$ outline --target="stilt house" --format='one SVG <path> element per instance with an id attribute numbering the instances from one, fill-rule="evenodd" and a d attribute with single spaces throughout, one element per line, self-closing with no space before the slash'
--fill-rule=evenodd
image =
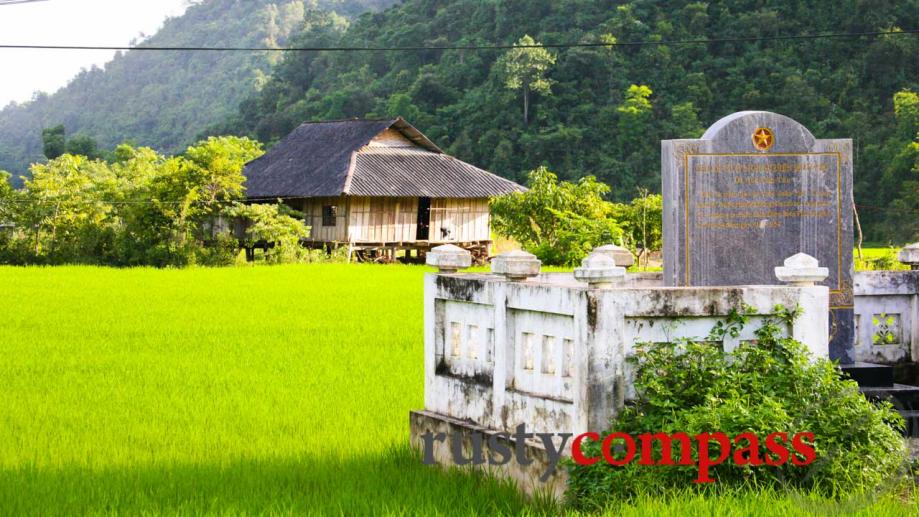
<path id="1" fill-rule="evenodd" d="M 435 246 L 449 242 L 473 251 L 479 258 L 485 258 L 490 242 L 489 197 L 522 190 L 520 185 L 447 155 L 419 131 L 401 118 L 384 120 L 351 120 L 304 123 L 263 156 L 247 164 L 245 171 L 248 202 L 274 202 L 279 199 L 305 214 L 306 224 L 312 228 L 306 245 L 325 248 L 347 246 L 363 259 L 395 258 L 396 250 L 416 251 L 416 256 Z"/>

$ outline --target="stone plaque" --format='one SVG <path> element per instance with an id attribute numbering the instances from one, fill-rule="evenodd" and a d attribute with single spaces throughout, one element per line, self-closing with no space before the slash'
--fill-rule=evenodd
<path id="1" fill-rule="evenodd" d="M 662 170 L 664 214 L 664 280 L 668 286 L 709 286 L 779 284 L 773 269 L 790 256 L 802 251 L 815 257 L 831 272 L 824 284 L 830 288 L 831 324 L 830 357 L 846 364 L 853 361 L 854 332 L 852 279 L 853 257 L 852 143 L 850 139 L 816 140 L 808 129 L 790 118 L 770 112 L 749 111 L 732 114 L 718 121 L 699 140 L 670 140 L 662 142 Z"/>

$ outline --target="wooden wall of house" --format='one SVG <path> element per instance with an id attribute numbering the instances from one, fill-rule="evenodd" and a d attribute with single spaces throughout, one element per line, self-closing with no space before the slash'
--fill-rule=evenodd
<path id="1" fill-rule="evenodd" d="M 348 215 L 348 199 L 343 196 L 341 197 L 313 198 L 304 199 L 301 209 L 305 215 L 305 224 L 311 227 L 309 240 L 323 242 L 347 242 Z M 335 226 L 324 226 L 323 209 L 329 206 L 336 206 Z"/>
<path id="2" fill-rule="evenodd" d="M 490 240 L 488 199 L 433 199 L 431 205 L 430 242 L 461 242 L 484 241 Z"/>
<path id="3" fill-rule="evenodd" d="M 301 209 L 305 215 L 305 223 L 311 227 L 310 241 L 326 242 L 383 243 L 414 243 L 417 239 L 418 198 L 408 197 L 343 197 L 313 198 L 304 200 Z M 440 243 L 486 241 L 490 239 L 488 199 L 451 199 L 435 198 L 431 202 L 429 242 Z M 336 206 L 335 226 L 323 226 L 323 209 L 328 206 Z"/>
<path id="4" fill-rule="evenodd" d="M 352 242 L 396 243 L 401 242 L 415 242 L 417 233 L 417 221 L 418 199 L 409 197 L 351 197 L 350 202 L 349 227 L 349 237 Z"/>

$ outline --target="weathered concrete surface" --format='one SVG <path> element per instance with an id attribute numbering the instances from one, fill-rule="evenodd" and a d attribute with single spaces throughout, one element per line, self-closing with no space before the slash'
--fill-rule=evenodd
<path id="1" fill-rule="evenodd" d="M 895 364 L 919 360 L 919 271 L 866 271 L 856 273 L 854 285 L 855 303 L 856 341 L 854 350 L 855 356 L 859 361 L 887 364 Z"/>
<path id="2" fill-rule="evenodd" d="M 593 251 L 596 253 L 600 253 L 608 256 L 614 260 L 617 266 L 628 267 L 634 265 L 635 261 L 634 255 L 627 249 L 623 247 L 611 244 L 597 247 Z"/>
<path id="3" fill-rule="evenodd" d="M 524 280 L 528 278 L 538 276 L 540 272 L 541 261 L 537 259 L 535 255 L 529 253 L 521 250 L 515 250 L 503 253 L 493 258 L 491 269 L 494 274 L 501 275 L 511 280 L 520 281 Z"/>
<path id="4" fill-rule="evenodd" d="M 910 266 L 911 270 L 915 270 L 919 269 L 919 242 L 913 243 L 903 247 L 899 253 L 898 258 L 900 262 L 908 266 Z"/>
<path id="5" fill-rule="evenodd" d="M 427 275 L 425 289 L 425 410 L 494 430 L 511 431 L 524 422 L 530 432 L 543 433 L 602 431 L 632 391 L 626 361 L 636 341 L 667 341 L 685 337 L 703 339 L 717 322 L 745 304 L 759 313 L 739 337 L 724 340 L 726 351 L 755 338 L 753 334 L 760 319 L 773 315 L 775 305 L 801 306 L 805 314 L 784 333 L 808 345 L 817 357 L 827 357 L 829 290 L 825 287 L 756 286 L 680 288 L 646 287 L 627 283 L 603 290 L 593 290 L 568 275 L 545 275 L 523 282 L 512 282 L 495 275 Z"/>
<path id="6" fill-rule="evenodd" d="M 486 438 L 482 442 L 485 458 L 494 457 L 500 460 L 489 448 L 488 439 L 499 432 L 498 431 L 428 411 L 412 411 L 410 415 L 410 438 L 412 447 L 423 452 L 425 447 L 422 438 L 426 433 L 443 433 L 449 438 L 443 442 L 434 442 L 434 458 L 439 466 L 446 468 L 457 467 L 452 454 L 449 436 L 462 435 L 462 453 L 464 458 L 471 458 L 473 453 L 472 440 L 472 433 L 477 432 Z M 559 500 L 563 499 L 569 477 L 563 466 L 558 466 L 553 474 L 545 481 L 539 480 L 549 467 L 549 460 L 546 449 L 539 440 L 525 442 L 526 456 L 534 462 L 524 466 L 513 460 L 502 466 L 484 464 L 480 466 L 468 465 L 462 467 L 469 469 L 479 469 L 495 477 L 512 480 L 519 489 L 532 496 L 543 494 Z M 513 450 L 516 442 L 513 436 L 507 437 L 501 436 L 496 438 Z"/>
<path id="7" fill-rule="evenodd" d="M 670 286 L 709 286 L 778 284 L 773 269 L 789 256 L 802 252 L 817 258 L 821 266 L 829 267 L 829 277 L 822 283 L 831 289 L 831 333 L 830 356 L 844 363 L 853 362 L 854 332 L 852 281 L 853 268 L 852 255 L 852 145 L 850 139 L 818 140 L 806 128 L 790 118 L 774 113 L 757 111 L 735 113 L 718 121 L 698 140 L 671 140 L 662 142 L 662 171 L 664 206 L 664 282 Z"/>
<path id="8" fill-rule="evenodd" d="M 470 268 L 472 261 L 472 255 L 469 251 L 452 244 L 448 244 L 435 247 L 426 255 L 426 264 L 438 268 L 441 273 L 452 273 L 461 269 Z"/>

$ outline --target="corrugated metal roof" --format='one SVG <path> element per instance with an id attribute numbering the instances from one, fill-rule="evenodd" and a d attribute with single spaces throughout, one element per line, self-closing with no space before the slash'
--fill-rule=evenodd
<path id="1" fill-rule="evenodd" d="M 366 145 L 373 137 L 394 124 L 395 120 L 351 120 L 329 122 L 305 123 L 297 128 L 263 156 L 247 164 L 245 169 L 247 198 L 306 197 L 339 196 L 343 191 L 353 152 Z"/>
<path id="2" fill-rule="evenodd" d="M 357 196 L 392 196 L 454 198 L 482 198 L 522 190 L 517 184 L 444 154 L 410 149 L 365 149 L 356 154 L 350 187 L 345 194 Z"/>
<path id="3" fill-rule="evenodd" d="M 251 199 L 336 196 L 341 195 L 442 197 L 466 198 L 487 197 L 523 189 L 519 185 L 446 155 L 420 132 L 402 119 L 354 120 L 304 123 L 262 157 L 247 164 L 245 169 L 247 197 Z M 419 147 L 412 149 L 367 148 L 367 144 L 378 134 L 390 128 L 399 131 Z"/>

